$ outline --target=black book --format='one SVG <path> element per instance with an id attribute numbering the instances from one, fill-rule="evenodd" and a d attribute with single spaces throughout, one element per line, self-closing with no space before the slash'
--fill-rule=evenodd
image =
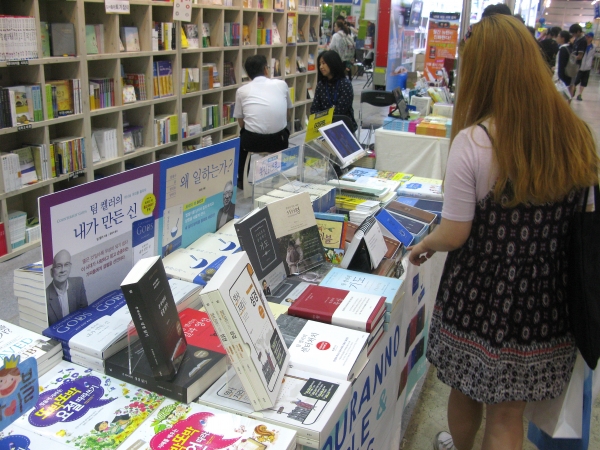
<path id="1" fill-rule="evenodd" d="M 187 343 L 178 314 L 162 261 L 159 256 L 139 260 L 131 270 L 121 284 L 121 289 L 124 295 L 137 332 L 153 374 L 157 380 L 172 380 L 176 375 L 185 354 Z"/>

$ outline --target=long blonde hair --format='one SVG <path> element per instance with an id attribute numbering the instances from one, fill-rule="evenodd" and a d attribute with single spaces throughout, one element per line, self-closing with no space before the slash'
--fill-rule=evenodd
<path id="1" fill-rule="evenodd" d="M 499 176 L 494 189 L 494 197 L 497 201 L 510 180 L 513 196 L 508 206 L 529 202 L 540 204 L 560 200 L 572 189 L 593 185 L 598 182 L 599 161 L 593 136 L 589 128 L 573 111 L 554 86 L 549 69 L 535 40 L 523 24 L 512 16 L 493 15 L 483 19 L 473 27 L 472 35 L 465 45 L 460 64 L 460 85 L 453 118 L 452 141 L 461 130 L 490 119 L 493 129 L 493 153 Z"/>

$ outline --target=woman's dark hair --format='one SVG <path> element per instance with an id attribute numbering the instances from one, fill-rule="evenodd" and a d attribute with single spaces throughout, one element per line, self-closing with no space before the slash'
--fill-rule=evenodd
<path id="1" fill-rule="evenodd" d="M 569 43 L 570 40 L 572 36 L 567 30 L 562 30 L 558 35 L 564 39 L 565 43 Z"/>
<path id="2" fill-rule="evenodd" d="M 348 35 L 350 34 L 350 30 L 345 21 L 346 20 L 337 19 L 339 20 L 336 20 L 335 24 L 339 30 L 340 29 L 343 30 L 346 35 Z"/>
<path id="3" fill-rule="evenodd" d="M 244 67 L 250 79 L 253 79 L 258 76 L 264 75 L 265 68 L 267 67 L 267 61 L 264 55 L 257 54 L 252 56 L 248 57 L 245 62 Z"/>
<path id="4" fill-rule="evenodd" d="M 321 60 L 322 58 L 329 68 L 332 75 L 332 81 L 345 78 L 345 66 L 337 52 L 330 50 L 322 53 L 318 56 L 317 60 L 317 64 L 318 82 L 326 82 L 328 78 L 324 77 L 319 69 Z"/>

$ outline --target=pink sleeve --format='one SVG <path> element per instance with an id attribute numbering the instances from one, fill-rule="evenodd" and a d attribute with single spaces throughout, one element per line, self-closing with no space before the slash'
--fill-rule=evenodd
<path id="1" fill-rule="evenodd" d="M 469 128 L 460 132 L 454 140 L 450 149 L 448 159 L 445 179 L 444 182 L 444 201 L 442 213 L 442 218 L 450 220 L 464 222 L 472 221 L 474 217 L 475 207 L 477 201 L 476 182 L 477 162 L 476 153 L 472 142 L 467 135 L 473 130 Z"/>

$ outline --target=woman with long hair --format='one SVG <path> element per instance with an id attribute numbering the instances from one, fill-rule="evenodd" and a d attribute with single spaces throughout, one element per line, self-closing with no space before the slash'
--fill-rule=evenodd
<path id="1" fill-rule="evenodd" d="M 355 44 L 348 26 L 343 19 L 339 19 L 334 22 L 333 29 L 334 32 L 331 39 L 329 50 L 335 51 L 339 55 L 345 66 L 345 72 L 351 80 L 351 72 L 352 62 L 354 58 L 355 50 Z"/>
<path id="2" fill-rule="evenodd" d="M 454 112 L 451 143 L 444 186 L 445 194 L 441 224 L 420 243 L 411 248 L 410 261 L 419 266 L 439 250 L 448 253 L 431 321 L 427 358 L 437 368 L 438 378 L 451 387 L 448 408 L 450 434 L 443 432 L 436 436 L 435 449 L 472 449 L 485 404 L 486 422 L 482 448 L 488 450 L 514 450 L 523 448 L 523 413 L 526 403 L 558 397 L 570 379 L 576 356 L 575 342 L 570 330 L 566 298 L 566 266 L 570 223 L 583 189 L 598 182 L 599 161 L 593 136 L 587 125 L 577 117 L 555 88 L 550 71 L 534 39 L 523 24 L 513 17 L 493 14 L 474 25 L 471 36 L 465 44 L 460 67 L 460 85 Z"/>
<path id="3" fill-rule="evenodd" d="M 335 107 L 334 114 L 348 116 L 354 127 L 349 131 L 353 132 L 358 128 L 354 117 L 353 104 L 354 95 L 351 81 L 345 78 L 344 65 L 338 54 L 330 50 L 319 54 L 317 61 L 318 73 L 314 99 L 310 111 L 311 114 L 329 109 Z"/>

